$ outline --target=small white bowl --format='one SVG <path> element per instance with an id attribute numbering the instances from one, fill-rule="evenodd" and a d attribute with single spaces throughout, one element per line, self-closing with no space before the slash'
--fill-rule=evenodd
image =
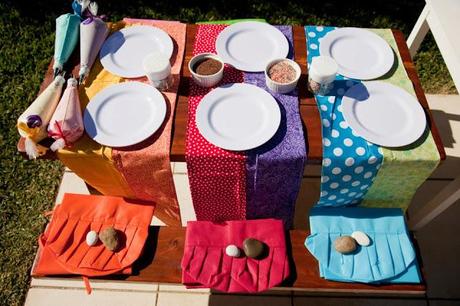
<path id="1" fill-rule="evenodd" d="M 266 84 L 269 89 L 274 92 L 284 94 L 293 91 L 296 87 L 299 79 L 301 75 L 301 69 L 299 65 L 295 61 L 285 58 L 281 58 L 272 60 L 268 63 L 265 69 L 265 74 Z M 275 64 L 283 61 L 288 62 L 294 69 L 296 73 L 295 79 L 288 83 L 280 83 L 273 80 L 269 77 L 268 72 L 271 67 Z"/>
<path id="2" fill-rule="evenodd" d="M 193 57 L 190 61 L 188 65 L 189 70 L 195 83 L 200 86 L 205 87 L 211 87 L 215 85 L 220 82 L 223 77 L 224 66 L 224 62 L 216 55 L 212 53 L 202 53 Z M 220 62 L 222 66 L 220 70 L 216 73 L 211 75 L 201 75 L 194 72 L 193 68 L 195 64 L 202 60 L 206 59 L 211 58 Z"/>

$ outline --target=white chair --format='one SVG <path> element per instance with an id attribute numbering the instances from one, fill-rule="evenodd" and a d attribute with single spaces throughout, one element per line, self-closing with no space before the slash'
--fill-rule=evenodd
<path id="1" fill-rule="evenodd" d="M 460 90 L 460 0 L 426 0 L 426 4 L 411 33 L 407 41 L 411 56 L 414 57 L 417 51 L 428 31 L 431 30 L 449 71 L 455 84 L 456 88 Z"/>
<path id="2" fill-rule="evenodd" d="M 460 90 L 460 0 L 426 0 L 426 4 L 409 37 L 407 43 L 411 56 L 414 57 L 428 31 L 431 30 L 440 51 L 457 89 Z M 409 219 L 409 227 L 413 230 L 417 230 L 424 226 L 444 211 L 454 203 L 460 199 L 460 176 L 448 184 L 444 189 L 425 205 L 414 215 Z"/>

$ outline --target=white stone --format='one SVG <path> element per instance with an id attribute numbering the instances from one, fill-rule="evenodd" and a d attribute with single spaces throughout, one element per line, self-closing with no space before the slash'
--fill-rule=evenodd
<path id="1" fill-rule="evenodd" d="M 94 231 L 89 231 L 86 236 L 86 242 L 88 246 L 93 246 L 97 243 L 98 239 L 98 234 Z"/>
<path id="2" fill-rule="evenodd" d="M 362 246 L 369 246 L 370 244 L 370 239 L 368 236 L 368 235 L 361 231 L 356 231 L 351 234 L 351 237 L 355 239 L 358 244 Z"/>
<path id="3" fill-rule="evenodd" d="M 226 254 L 227 255 L 231 257 L 239 257 L 241 254 L 241 252 L 239 248 L 235 245 L 231 245 L 233 244 L 229 245 L 228 245 L 225 250 Z"/>

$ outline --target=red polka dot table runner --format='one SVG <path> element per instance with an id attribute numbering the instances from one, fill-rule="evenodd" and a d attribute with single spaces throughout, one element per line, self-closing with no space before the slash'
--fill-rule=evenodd
<path id="1" fill-rule="evenodd" d="M 244 220 L 246 216 L 246 176 L 245 172 L 246 158 L 244 152 L 233 152 L 222 149 L 210 143 L 200 134 L 196 125 L 195 116 L 198 105 L 202 99 L 211 89 L 200 87 L 190 80 L 190 94 L 188 108 L 188 119 L 186 141 L 186 159 L 192 197 L 197 220 L 219 221 L 232 220 Z M 198 27 L 193 53 L 194 55 L 206 52 L 216 53 L 215 42 L 218 35 L 227 25 L 203 25 Z M 232 67 L 226 65 L 224 69 L 224 77 L 220 84 L 243 82 L 243 73 Z"/>
<path id="2" fill-rule="evenodd" d="M 272 94 L 279 104 L 282 115 L 282 121 L 279 130 L 271 140 L 258 148 L 244 152 L 233 152 L 224 150 L 213 145 L 203 138 L 196 127 L 195 116 L 197 107 L 201 100 L 210 90 L 190 82 L 189 116 L 187 128 L 186 157 L 192 197 L 196 215 L 198 220 L 218 221 L 269 218 L 282 219 L 286 227 L 290 227 L 293 219 L 295 203 L 300 186 L 306 153 L 305 142 L 299 113 L 297 91 L 284 95 L 271 93 L 266 87 L 264 72 L 252 73 L 242 72 L 226 65 L 223 80 L 220 84 L 245 82 L 262 88 Z M 215 42 L 219 34 L 227 25 L 199 25 L 195 41 L 193 55 L 205 52 L 215 53 Z M 284 34 L 290 43 L 292 51 L 292 28 L 288 26 L 276 26 Z"/>

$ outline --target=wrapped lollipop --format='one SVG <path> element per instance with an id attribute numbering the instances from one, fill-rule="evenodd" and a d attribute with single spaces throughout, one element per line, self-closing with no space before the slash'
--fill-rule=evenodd
<path id="1" fill-rule="evenodd" d="M 92 17 L 86 18 L 80 25 L 80 63 L 79 78 L 81 82 L 86 78 L 96 58 L 99 51 L 109 32 L 109 30 L 105 22 L 98 17 Z M 97 7 L 96 10 L 94 13 L 97 13 Z"/>
<path id="2" fill-rule="evenodd" d="M 84 131 L 84 128 L 79 98 L 77 86 L 77 81 L 74 77 L 67 80 L 67 86 L 52 117 L 48 126 L 48 135 L 54 138 L 55 142 L 50 146 L 51 150 L 55 151 L 63 148 L 69 146 L 81 137 Z"/>
<path id="3" fill-rule="evenodd" d="M 17 124 L 18 131 L 21 136 L 25 138 L 25 150 L 30 159 L 35 159 L 46 152 L 46 148 L 38 145 L 37 143 L 48 136 L 47 130 L 47 126 L 55 110 L 60 98 L 65 80 L 62 76 L 57 76 L 54 80 L 35 100 L 18 119 Z"/>
<path id="4" fill-rule="evenodd" d="M 78 15 L 74 14 L 63 14 L 56 19 L 56 31 L 55 44 L 54 63 L 53 68 L 56 76 L 63 69 L 63 65 L 67 62 L 75 48 L 78 41 L 79 35 L 79 27 L 81 19 Z"/>

